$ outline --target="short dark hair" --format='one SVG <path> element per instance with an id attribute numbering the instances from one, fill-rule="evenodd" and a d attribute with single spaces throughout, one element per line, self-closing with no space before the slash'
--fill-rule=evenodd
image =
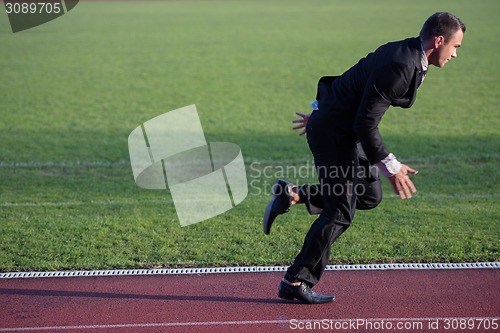
<path id="1" fill-rule="evenodd" d="M 428 18 L 425 22 L 420 32 L 420 37 L 422 41 L 426 41 L 438 36 L 443 36 L 446 43 L 454 33 L 455 34 L 460 28 L 464 34 L 466 30 L 465 25 L 459 18 L 452 14 L 447 12 L 437 12 Z"/>

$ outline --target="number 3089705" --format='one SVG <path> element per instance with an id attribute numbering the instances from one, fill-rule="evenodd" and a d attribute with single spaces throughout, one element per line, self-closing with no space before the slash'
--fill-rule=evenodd
<path id="1" fill-rule="evenodd" d="M 53 3 L 37 2 L 39 3 L 31 2 L 32 3 L 23 2 L 21 3 L 17 2 L 13 3 L 7 2 L 5 4 L 7 14 L 13 14 L 11 13 L 18 14 L 58 14 L 62 12 L 61 3 Z"/>

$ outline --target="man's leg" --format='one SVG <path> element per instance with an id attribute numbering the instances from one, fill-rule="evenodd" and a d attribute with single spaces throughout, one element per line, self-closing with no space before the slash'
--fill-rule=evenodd
<path id="1" fill-rule="evenodd" d="M 370 164 L 359 142 L 357 142 L 356 149 L 358 158 L 357 177 L 357 183 L 355 187 L 356 197 L 356 209 L 365 210 L 369 210 L 375 208 L 382 201 L 382 189 L 377 167 Z M 323 201 L 319 184 L 296 186 L 291 186 L 291 190 L 299 194 L 299 201 L 295 203 L 304 203 L 310 215 L 319 214 L 323 211 Z"/>
<path id="2" fill-rule="evenodd" d="M 285 299 L 297 299 L 305 303 L 316 304 L 334 301 L 335 297 L 318 294 L 311 289 L 320 279 L 328 263 L 332 244 L 349 226 L 354 215 L 354 195 L 344 195 L 344 191 L 352 194 L 353 182 L 349 180 L 341 180 L 334 182 L 320 182 L 323 193 L 323 211 L 312 225 L 305 238 L 303 246 L 292 266 L 289 267 L 285 276 L 278 287 L 278 296 Z"/>
<path id="3" fill-rule="evenodd" d="M 358 164 L 355 138 L 349 135 L 340 135 L 329 128 L 324 127 L 323 123 L 315 123 L 312 116 L 308 124 L 314 128 L 312 132 L 308 127 L 308 142 L 313 154 L 320 184 L 319 192 L 322 198 L 323 209 L 320 215 L 312 225 L 305 238 L 303 246 L 292 266 L 290 266 L 285 276 L 285 280 L 291 282 L 302 282 L 312 287 L 318 282 L 328 262 L 332 243 L 348 228 L 354 217 L 356 196 L 354 189 L 356 182 Z"/>
<path id="4" fill-rule="evenodd" d="M 382 199 L 382 189 L 380 179 L 376 179 L 369 177 L 357 178 L 359 179 L 355 187 L 356 197 L 356 209 L 363 210 L 368 210 L 373 209 L 378 206 Z M 292 191 L 298 192 L 299 200 L 294 203 L 305 204 L 306 208 L 311 215 L 320 214 L 323 209 L 323 202 L 319 184 L 309 184 L 305 185 L 299 186 L 292 185 Z"/>
<path id="5" fill-rule="evenodd" d="M 379 176 L 378 175 L 379 169 L 375 166 L 370 164 L 361 146 L 360 142 L 357 142 L 356 148 L 358 159 L 358 171 L 356 189 L 357 198 L 356 203 L 356 209 L 365 210 L 369 210 L 378 206 L 382 199 L 382 188 Z"/>
<path id="6" fill-rule="evenodd" d="M 277 179 L 273 187 L 273 196 L 266 209 L 264 216 L 264 233 L 269 234 L 272 225 L 278 215 L 288 212 L 290 206 L 294 204 L 304 204 L 311 215 L 320 214 L 324 208 L 321 187 L 319 184 L 310 184 L 298 186 L 280 179 Z M 382 189 L 377 167 L 372 165 L 368 161 L 358 141 L 356 148 L 358 159 L 358 165 L 356 174 L 357 178 L 357 183 L 354 190 L 356 193 L 356 209 L 365 210 L 369 210 L 375 208 L 382 201 Z"/>
<path id="7" fill-rule="evenodd" d="M 323 273 L 329 260 L 331 247 L 341 234 L 347 230 L 351 223 L 354 216 L 355 196 L 353 193 L 354 185 L 353 181 L 348 179 L 341 179 L 335 182 L 322 183 L 321 190 L 323 193 L 323 209 L 320 215 L 311 226 L 309 231 L 305 238 L 302 250 L 296 258 L 293 265 L 289 267 L 285 277 L 286 280 L 292 282 L 305 282 L 311 287 L 317 284 Z"/>

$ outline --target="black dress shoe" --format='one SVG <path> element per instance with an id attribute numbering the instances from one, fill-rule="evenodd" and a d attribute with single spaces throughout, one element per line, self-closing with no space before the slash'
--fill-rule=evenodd
<path id="1" fill-rule="evenodd" d="M 310 288 L 306 283 L 302 283 L 298 286 L 294 286 L 282 281 L 281 282 L 278 288 L 278 296 L 283 299 L 290 300 L 296 299 L 303 303 L 310 304 L 320 304 L 327 303 L 335 301 L 335 296 L 330 296 L 324 295 L 317 293 Z"/>
<path id="2" fill-rule="evenodd" d="M 273 197 L 270 201 L 266 208 L 263 220 L 264 234 L 269 234 L 272 225 L 277 216 L 284 213 L 288 211 L 290 206 L 290 197 L 288 194 L 288 185 L 292 184 L 282 179 L 277 179 L 274 184 L 272 189 Z"/>

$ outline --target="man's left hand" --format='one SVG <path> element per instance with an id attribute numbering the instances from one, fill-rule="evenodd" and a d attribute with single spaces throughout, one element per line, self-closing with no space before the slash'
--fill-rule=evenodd
<path id="1" fill-rule="evenodd" d="M 412 174 L 416 174 L 419 172 L 402 163 L 400 171 L 396 174 L 388 178 L 393 188 L 395 193 L 402 199 L 409 199 L 412 197 L 412 193 L 416 193 L 416 189 L 413 183 L 410 179 L 408 175 Z"/>

